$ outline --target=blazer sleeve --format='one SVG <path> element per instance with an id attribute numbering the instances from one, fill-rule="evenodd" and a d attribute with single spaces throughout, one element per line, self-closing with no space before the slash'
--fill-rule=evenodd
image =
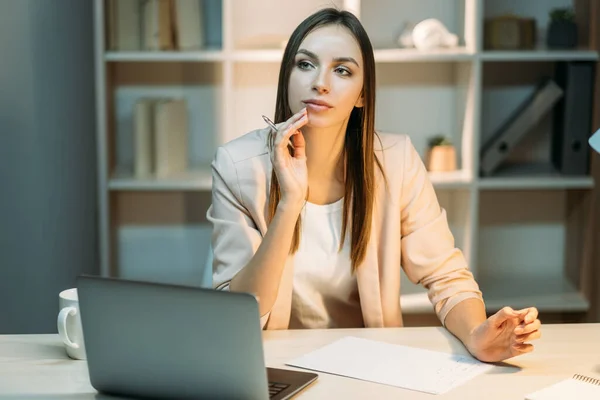
<path id="1" fill-rule="evenodd" d="M 454 238 L 448 225 L 446 211 L 440 207 L 426 168 L 408 136 L 405 135 L 403 179 L 401 199 L 401 244 L 402 264 L 408 278 L 414 283 L 422 284 L 428 291 L 428 296 L 441 323 L 445 325 L 445 319 L 449 311 L 458 303 L 469 298 L 477 298 L 483 302 L 482 294 L 469 268 L 462 252 L 455 247 Z"/>
<path id="2" fill-rule="evenodd" d="M 251 260 L 262 240 L 262 235 L 256 226 L 250 214 L 241 200 L 241 195 L 234 163 L 230 155 L 225 147 L 219 147 L 211 165 L 212 175 L 212 202 L 207 212 L 207 218 L 213 225 L 211 243 L 213 254 L 213 288 L 219 290 L 229 290 L 230 283 L 234 276 Z M 261 317 L 261 328 L 265 326 L 270 313 Z"/>

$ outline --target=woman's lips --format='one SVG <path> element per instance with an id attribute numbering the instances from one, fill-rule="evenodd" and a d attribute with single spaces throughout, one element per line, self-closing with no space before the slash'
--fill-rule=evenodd
<path id="1" fill-rule="evenodd" d="M 303 101 L 309 111 L 321 112 L 326 111 L 332 108 L 331 106 L 326 103 L 322 102 L 307 101 Z"/>

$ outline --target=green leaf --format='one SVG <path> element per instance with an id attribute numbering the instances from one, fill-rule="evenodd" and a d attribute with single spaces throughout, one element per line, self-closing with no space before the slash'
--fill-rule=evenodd
<path id="1" fill-rule="evenodd" d="M 551 10 L 550 13 L 550 17 L 551 21 L 555 22 L 556 21 L 567 21 L 574 22 L 575 18 L 575 14 L 572 8 L 570 7 L 567 7 L 563 8 L 556 8 Z"/>
<path id="2" fill-rule="evenodd" d="M 442 135 L 437 135 L 430 138 L 429 143 L 429 147 L 443 146 L 447 146 L 452 145 L 452 143 L 449 137 Z"/>

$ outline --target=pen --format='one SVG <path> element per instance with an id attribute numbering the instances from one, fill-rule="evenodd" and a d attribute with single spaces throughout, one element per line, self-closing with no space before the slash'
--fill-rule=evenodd
<path id="1" fill-rule="evenodd" d="M 267 116 L 263 115 L 262 116 L 263 120 L 272 128 L 274 132 L 278 132 L 276 131 L 278 130 L 276 126 Z M 291 141 L 288 141 L 288 148 L 292 151 L 294 150 L 293 143 L 292 145 Z"/>

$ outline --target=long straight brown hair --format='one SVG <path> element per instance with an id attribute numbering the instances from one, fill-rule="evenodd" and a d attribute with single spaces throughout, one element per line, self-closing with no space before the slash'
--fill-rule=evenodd
<path id="1" fill-rule="evenodd" d="M 375 131 L 374 127 L 375 105 L 375 64 L 372 46 L 367 34 L 360 22 L 352 13 L 331 8 L 325 8 L 309 16 L 293 31 L 284 52 L 279 74 L 278 89 L 276 100 L 275 123 L 284 122 L 293 115 L 289 105 L 288 93 L 290 76 L 295 64 L 295 56 L 303 40 L 312 30 L 328 25 L 335 24 L 346 27 L 357 41 L 361 50 L 363 61 L 363 107 L 353 109 L 350 115 L 345 135 L 345 140 L 343 152 L 345 171 L 345 188 L 342 225 L 342 235 L 339 249 L 341 250 L 345 241 L 350 215 L 352 215 L 350 259 L 353 273 L 364 260 L 371 232 L 371 224 L 375 193 L 375 165 L 385 177 L 382 166 L 375 154 L 374 145 Z M 267 217 L 269 222 L 272 221 L 281 197 L 280 187 L 274 169 L 271 175 L 271 182 Z M 291 255 L 299 249 L 301 226 L 301 218 L 298 216 L 290 249 Z M 269 140 L 271 151 L 273 144 L 273 135 Z"/>

